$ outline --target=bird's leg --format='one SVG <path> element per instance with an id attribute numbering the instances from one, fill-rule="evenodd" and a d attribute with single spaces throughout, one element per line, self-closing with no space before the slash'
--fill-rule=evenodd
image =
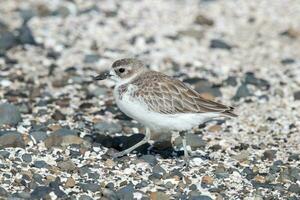
<path id="1" fill-rule="evenodd" d="M 141 141 L 129 148 L 120 152 L 115 154 L 114 157 L 114 158 L 121 157 L 128 154 L 132 151 L 144 144 L 149 142 L 150 138 L 151 138 L 151 134 L 150 129 L 146 127 L 146 131 L 145 136 Z"/>
<path id="2" fill-rule="evenodd" d="M 184 151 L 184 158 L 185 164 L 188 168 L 189 164 L 189 155 L 187 150 L 186 137 L 186 131 L 183 131 L 179 132 L 179 134 L 182 139 L 182 143 Z"/>

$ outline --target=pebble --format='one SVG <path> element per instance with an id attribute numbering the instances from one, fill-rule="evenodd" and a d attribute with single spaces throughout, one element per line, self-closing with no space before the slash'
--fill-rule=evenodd
<path id="1" fill-rule="evenodd" d="M 134 190 L 133 185 L 129 184 L 131 185 L 128 185 L 120 189 L 116 192 L 118 197 L 119 197 L 119 199 L 133 200 L 134 199 L 133 192 L 134 194 Z"/>
<path id="2" fill-rule="evenodd" d="M 267 160 L 265 159 L 270 160 L 274 160 L 276 157 L 276 152 L 278 151 L 274 150 L 268 150 L 264 151 L 263 155 L 262 160 Z"/>
<path id="3" fill-rule="evenodd" d="M 232 99 L 236 101 L 240 100 L 241 99 L 246 97 L 253 96 L 253 95 L 248 88 L 246 84 L 242 83 L 238 88 L 236 92 L 236 93 Z"/>
<path id="4" fill-rule="evenodd" d="M 65 183 L 65 187 L 69 188 L 73 188 L 74 187 L 76 183 L 74 179 L 71 177 L 69 177 Z"/>
<path id="5" fill-rule="evenodd" d="M 23 24 L 19 30 L 18 31 L 19 36 L 18 37 L 20 43 L 24 45 L 25 44 L 36 45 L 36 42 L 33 35 L 31 30 L 28 26 L 27 24 Z"/>
<path id="6" fill-rule="evenodd" d="M 211 19 L 202 14 L 200 14 L 196 16 L 195 20 L 195 24 L 203 25 L 212 26 L 214 25 L 214 21 Z"/>
<path id="7" fill-rule="evenodd" d="M 100 191 L 101 188 L 99 187 L 101 186 L 95 183 L 80 183 L 78 184 L 82 190 L 86 192 L 88 191 L 95 192 Z"/>
<path id="8" fill-rule="evenodd" d="M 28 163 L 32 162 L 32 156 L 29 154 L 26 153 L 22 155 L 22 159 L 23 161 Z"/>
<path id="9" fill-rule="evenodd" d="M 46 196 L 53 190 L 49 187 L 45 186 L 38 186 L 31 194 L 31 198 L 34 199 L 42 199 L 46 198 Z"/>
<path id="10" fill-rule="evenodd" d="M 17 40 L 16 36 L 12 33 L 8 31 L 5 31 L 0 34 L 0 52 L 5 52 L 5 50 L 7 50 L 15 46 L 16 44 L 17 46 Z"/>
<path id="11" fill-rule="evenodd" d="M 2 103 L 4 104 L 0 104 L 0 126 L 5 125 L 3 124 L 12 125 L 16 125 L 20 122 L 22 121 L 21 115 L 17 107 L 14 105 L 6 103 Z"/>
<path id="12" fill-rule="evenodd" d="M 65 161 L 60 162 L 56 165 L 63 171 L 70 172 L 74 172 L 77 168 L 77 167 L 71 160 L 67 160 Z"/>
<path id="13" fill-rule="evenodd" d="M 39 168 L 48 168 L 49 166 L 45 161 L 41 160 L 38 160 L 34 162 L 33 165 L 34 167 Z"/>
<path id="14" fill-rule="evenodd" d="M 0 197 L 7 197 L 8 196 L 8 192 L 2 187 L 0 185 Z"/>
<path id="15" fill-rule="evenodd" d="M 288 191 L 298 194 L 300 194 L 300 186 L 297 184 L 291 184 L 289 188 L 288 187 Z"/>
<path id="16" fill-rule="evenodd" d="M 44 131 L 35 131 L 28 133 L 33 137 L 36 142 L 44 141 L 47 137 L 47 133 Z"/>
<path id="17" fill-rule="evenodd" d="M 212 185 L 214 181 L 214 179 L 212 177 L 208 176 L 203 176 L 202 179 L 201 183 L 204 184 L 208 185 Z"/>
<path id="18" fill-rule="evenodd" d="M 151 155 L 142 155 L 139 159 L 143 160 L 148 163 L 152 166 L 155 166 L 158 162 L 155 156 Z"/>
<path id="19" fill-rule="evenodd" d="M 294 92 L 294 93 L 293 97 L 294 95 L 294 100 L 300 100 L 300 91 L 298 91 Z"/>
<path id="20" fill-rule="evenodd" d="M 111 133 L 109 134 L 120 133 L 122 130 L 122 126 L 120 124 L 114 123 L 102 122 L 100 122 L 94 125 L 95 130 L 100 131 L 102 132 L 100 133 Z"/>
<path id="21" fill-rule="evenodd" d="M 220 39 L 212 39 L 210 42 L 210 48 L 213 49 L 218 49 L 231 50 L 232 48 L 233 47 L 226 42 Z"/>
<path id="22" fill-rule="evenodd" d="M 85 142 L 86 141 L 77 136 L 77 132 L 76 131 L 64 128 L 61 128 L 48 136 L 45 140 L 44 142 L 46 147 L 49 148 L 53 147 L 54 146 L 68 146 L 71 144 L 84 144 Z"/>
<path id="23" fill-rule="evenodd" d="M 0 131 L 0 149 L 8 147 L 18 147 L 25 148 L 26 144 L 26 142 L 23 137 L 19 132 L 13 131 Z"/>
<path id="24" fill-rule="evenodd" d="M 152 192 L 150 195 L 150 199 L 153 200 L 169 200 L 170 198 L 166 193 L 162 192 Z"/>

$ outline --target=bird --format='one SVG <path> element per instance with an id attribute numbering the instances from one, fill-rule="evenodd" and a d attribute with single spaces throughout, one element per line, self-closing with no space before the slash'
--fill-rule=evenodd
<path id="1" fill-rule="evenodd" d="M 160 132 L 177 131 L 182 138 L 182 142 L 184 153 L 184 159 L 187 163 L 189 159 L 189 154 L 187 150 L 186 135 L 193 128 L 213 119 L 221 117 L 238 117 L 234 112 L 234 108 L 203 97 L 188 85 L 178 79 L 169 76 L 157 71 L 150 70 L 142 61 L 135 58 L 122 58 L 114 62 L 109 70 L 105 71 L 94 77 L 95 81 L 110 79 L 115 82 L 113 93 L 116 103 L 120 110 L 128 116 L 137 121 L 145 126 L 145 136 L 141 141 L 129 148 L 115 154 L 114 157 L 121 157 L 128 154 L 135 149 L 144 144 L 149 142 L 152 131 Z"/>

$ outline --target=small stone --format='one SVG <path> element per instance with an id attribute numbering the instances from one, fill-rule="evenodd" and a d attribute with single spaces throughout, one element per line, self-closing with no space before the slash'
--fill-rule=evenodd
<path id="1" fill-rule="evenodd" d="M 292 154 L 288 157 L 288 161 L 299 161 L 300 159 L 300 154 L 296 153 L 293 154 Z"/>
<path id="2" fill-rule="evenodd" d="M 246 84 L 242 83 L 243 84 L 239 86 L 234 97 L 233 96 L 233 100 L 237 101 L 241 99 L 246 97 L 253 96 L 251 92 L 249 90 Z"/>
<path id="3" fill-rule="evenodd" d="M 237 78 L 234 76 L 230 76 L 222 83 L 225 83 L 225 85 L 236 86 L 237 86 L 238 82 L 237 84 Z"/>
<path id="4" fill-rule="evenodd" d="M 39 168 L 48 168 L 49 166 L 46 162 L 42 160 L 37 160 L 39 161 L 35 161 L 33 165 L 34 167 Z"/>
<path id="5" fill-rule="evenodd" d="M 76 131 L 64 128 L 61 128 L 48 136 L 46 140 L 44 142 L 46 147 L 49 148 L 53 147 L 54 146 L 67 146 L 71 144 L 85 144 L 86 141 L 83 139 L 77 136 L 77 132 Z"/>
<path id="6" fill-rule="evenodd" d="M 293 97 L 294 95 L 294 100 L 300 100 L 300 91 L 298 91 L 294 92 L 294 93 Z"/>
<path id="7" fill-rule="evenodd" d="M 204 195 L 200 195 L 196 196 L 193 196 L 189 199 L 194 200 L 212 200 L 212 198 L 208 196 Z"/>
<path id="8" fill-rule="evenodd" d="M 99 55 L 95 54 L 88 54 L 90 55 L 85 55 L 84 62 L 84 63 L 88 63 L 88 64 L 97 62 L 101 57 Z"/>
<path id="9" fill-rule="evenodd" d="M 274 160 L 276 157 L 276 152 L 278 151 L 274 150 L 267 150 L 263 153 L 262 160 Z"/>
<path id="10" fill-rule="evenodd" d="M 270 85 L 268 81 L 267 80 L 255 77 L 254 73 L 250 72 L 247 72 L 245 75 L 244 80 L 246 85 L 247 84 L 253 85 L 263 90 L 266 90 L 270 88 Z"/>
<path id="11" fill-rule="evenodd" d="M 214 25 L 214 21 L 211 19 L 210 19 L 202 14 L 200 14 L 196 16 L 195 21 L 196 24 L 203 25 L 211 26 Z"/>
<path id="12" fill-rule="evenodd" d="M 0 32 L 0 52 L 2 52 L 11 48 L 17 45 L 18 44 L 17 37 L 12 33 L 8 31 L 3 31 L 5 32 Z"/>
<path id="13" fill-rule="evenodd" d="M 156 165 L 158 162 L 155 156 L 151 155 L 144 155 L 139 158 L 139 159 L 143 160 L 148 163 L 152 166 Z"/>
<path id="14" fill-rule="evenodd" d="M 266 181 L 265 177 L 263 176 L 258 175 L 254 177 L 254 180 L 259 183 L 265 183 Z"/>
<path id="15" fill-rule="evenodd" d="M 57 166 L 63 171 L 70 172 L 74 172 L 77 168 L 75 164 L 70 160 L 66 160 L 68 161 L 63 161 L 58 163 Z"/>
<path id="16" fill-rule="evenodd" d="M 42 199 L 46 198 L 46 196 L 53 190 L 49 187 L 45 186 L 38 186 L 31 194 L 31 198 L 34 199 Z"/>
<path id="17" fill-rule="evenodd" d="M 288 28 L 285 32 L 284 30 L 280 35 L 287 36 L 291 38 L 292 39 L 298 38 L 300 35 L 300 30 L 296 29 L 292 27 Z"/>
<path id="18" fill-rule="evenodd" d="M 212 39 L 210 42 L 210 48 L 215 49 L 220 49 L 231 50 L 232 48 L 232 46 L 228 44 L 224 41 L 220 39 Z"/>
<path id="19" fill-rule="evenodd" d="M 0 197 L 7 197 L 8 196 L 8 192 L 2 187 L 0 185 Z"/>
<path id="20" fill-rule="evenodd" d="M 100 191 L 101 188 L 99 187 L 101 186 L 95 183 L 79 183 L 80 188 L 84 191 L 86 192 L 88 191 L 95 192 Z"/>
<path id="21" fill-rule="evenodd" d="M 35 131 L 28 133 L 33 137 L 36 142 L 44 141 L 47 137 L 47 133 L 44 131 Z"/>
<path id="22" fill-rule="evenodd" d="M 9 158 L 10 154 L 11 153 L 5 150 L 1 150 L 0 153 L 0 158 L 4 158 L 5 159 Z"/>
<path id="23" fill-rule="evenodd" d="M 249 152 L 247 150 L 243 150 L 238 154 L 233 156 L 233 158 L 241 162 L 246 161 L 247 161 L 249 157 Z"/>
<path id="24" fill-rule="evenodd" d="M 293 58 L 286 58 L 281 60 L 281 64 L 286 65 L 292 64 L 296 62 L 295 61 Z"/>
<path id="25" fill-rule="evenodd" d="M 166 193 L 162 192 L 151 192 L 150 195 L 150 199 L 153 200 L 170 200 L 170 198 Z"/>
<path id="26" fill-rule="evenodd" d="M 222 129 L 223 128 L 219 125 L 212 125 L 214 126 L 210 126 L 208 129 L 209 132 L 220 132 Z"/>
<path id="27" fill-rule="evenodd" d="M 208 176 L 203 176 L 202 179 L 201 183 L 204 184 L 208 185 L 212 185 L 214 181 L 214 179 L 212 177 Z"/>
<path id="28" fill-rule="evenodd" d="M 93 200 L 93 198 L 87 195 L 84 194 L 80 196 L 79 199 L 80 200 Z"/>
<path id="29" fill-rule="evenodd" d="M 300 186 L 297 184 L 291 184 L 289 188 L 288 187 L 288 191 L 292 192 L 293 193 L 300 194 Z"/>
<path id="30" fill-rule="evenodd" d="M 74 179 L 71 177 L 67 178 L 67 181 L 65 183 L 65 187 L 69 188 L 73 188 L 74 187 L 76 183 Z"/>
<path id="31" fill-rule="evenodd" d="M 110 134 L 116 133 L 120 133 L 122 130 L 122 126 L 120 124 L 112 123 L 104 122 L 100 122 L 96 124 L 95 123 L 94 128 L 97 130 L 102 132 L 103 133 L 112 133 Z"/>
<path id="32" fill-rule="evenodd" d="M 17 107 L 11 104 L 5 103 L 1 104 L 0 105 L 0 126 L 5 125 L 3 124 L 10 125 L 15 125 L 22 121 L 21 115 Z"/>
<path id="33" fill-rule="evenodd" d="M 8 147 L 18 147 L 25 148 L 27 142 L 25 140 L 23 136 L 19 132 L 13 131 L 0 131 L 0 149 Z"/>
<path id="34" fill-rule="evenodd" d="M 25 162 L 30 163 L 32 160 L 32 156 L 29 154 L 26 153 L 22 155 L 22 160 Z"/>
<path id="35" fill-rule="evenodd" d="M 23 24 L 19 30 L 18 29 L 19 35 L 18 37 L 21 44 L 25 44 L 36 45 L 36 42 L 33 35 L 31 30 L 28 26 L 27 24 Z"/>
<path id="36" fill-rule="evenodd" d="M 52 116 L 53 119 L 56 120 L 65 120 L 66 118 L 66 117 L 61 111 L 57 110 L 56 109 Z"/>
<path id="37" fill-rule="evenodd" d="M 157 164 L 157 166 L 156 164 L 153 168 L 153 173 L 156 173 L 164 175 L 166 174 L 166 170 L 161 167 L 161 166 Z"/>
<path id="38" fill-rule="evenodd" d="M 122 188 L 116 192 L 119 198 L 120 199 L 133 200 L 134 198 L 133 199 L 134 195 L 133 197 L 134 190 L 133 185 L 129 184 L 131 185 L 128 185 Z"/>

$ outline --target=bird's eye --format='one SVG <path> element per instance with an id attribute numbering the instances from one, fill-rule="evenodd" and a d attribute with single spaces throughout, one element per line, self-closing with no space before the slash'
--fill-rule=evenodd
<path id="1" fill-rule="evenodd" d="M 121 73 L 125 72 L 125 69 L 124 68 L 120 68 L 118 71 Z"/>

